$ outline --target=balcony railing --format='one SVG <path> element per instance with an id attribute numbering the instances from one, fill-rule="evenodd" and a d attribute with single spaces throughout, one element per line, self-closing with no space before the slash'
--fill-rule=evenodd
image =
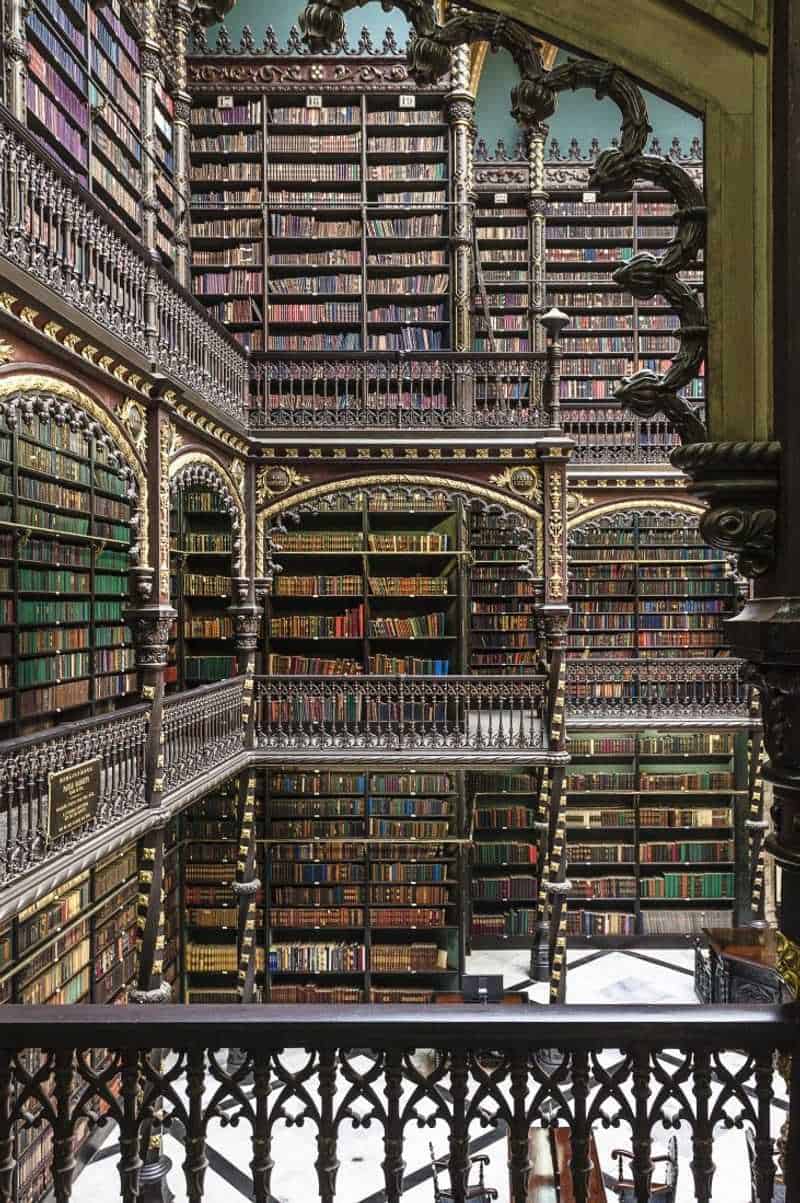
<path id="1" fill-rule="evenodd" d="M 236 342 L 163 268 L 148 261 L 139 243 L 85 189 L 49 158 L 40 144 L 4 110 L 0 109 L 0 256 L 39 282 L 149 362 L 150 367 L 238 421 L 245 422 L 249 374 L 247 356 Z"/>
<path id="2" fill-rule="evenodd" d="M 293 749 L 311 751 L 416 752 L 435 756 L 466 752 L 503 754 L 547 752 L 544 730 L 549 684 L 544 676 L 507 677 L 377 676 L 361 677 L 311 677 L 275 676 L 256 679 L 256 745 L 259 750 L 282 752 Z"/>
<path id="3" fill-rule="evenodd" d="M 190 782 L 227 761 L 244 749 L 245 731 L 243 720 L 244 676 L 176 695 L 167 699 L 164 706 L 162 727 L 163 745 L 163 790 L 167 794 Z"/>
<path id="4" fill-rule="evenodd" d="M 670 451 L 681 443 L 675 431 L 664 418 L 641 419 L 629 413 L 618 404 L 582 404 L 562 400 L 561 414 L 563 430 L 575 443 L 572 459 L 577 464 L 597 463 L 613 465 L 667 463 Z"/>
<path id="5" fill-rule="evenodd" d="M 546 353 L 506 354 L 437 352 L 357 353 L 286 353 L 257 363 L 253 367 L 255 388 L 250 415 L 251 430 L 346 429 L 500 429 L 544 428 L 551 424 L 541 402 L 546 372 Z"/>
<path id="6" fill-rule="evenodd" d="M 159 1145 L 153 1115 L 183 1142 L 186 1195 L 194 1203 L 216 1198 L 217 1188 L 205 1182 L 210 1140 L 216 1152 L 229 1146 L 232 1160 L 248 1167 L 256 1203 L 283 1196 L 290 1173 L 295 1197 L 335 1203 L 341 1142 L 359 1150 L 359 1195 L 374 1164 L 376 1196 L 395 1203 L 420 1180 L 407 1174 L 407 1156 L 431 1141 L 444 1166 L 455 1203 L 466 1201 L 472 1141 L 492 1135 L 506 1145 L 499 1160 L 512 1203 L 531 1199 L 530 1129 L 566 1128 L 575 1203 L 588 1203 L 594 1137 L 630 1149 L 635 1198 L 649 1200 L 655 1147 L 677 1129 L 689 1147 L 681 1198 L 710 1203 L 715 1177 L 715 1135 L 727 1131 L 726 1156 L 738 1135 L 744 1160 L 745 1130 L 752 1139 L 752 1199 L 770 1203 L 776 1179 L 776 1150 L 782 1153 L 787 1203 L 800 1203 L 800 1015 L 797 1007 L 375 1006 L 206 1006 L 173 1007 L 62 1006 L 54 1024 L 52 1006 L 5 1006 L 0 1071 L 0 1203 L 12 1200 L 16 1127 L 52 1130 L 50 1160 L 57 1199 L 68 1200 L 75 1173 L 73 1133 L 102 1124 L 117 1126 L 119 1187 L 105 1186 L 104 1198 L 134 1203 L 144 1182 L 141 1151 Z M 792 1055 L 787 1122 L 782 1131 L 774 1067 L 775 1052 Z M 170 1165 L 155 1152 L 146 1174 L 152 1191 L 153 1172 Z M 744 1175 L 734 1203 L 751 1198 L 751 1184 Z M 226 1048 L 240 1049 L 236 1069 L 227 1067 Z M 169 1184 L 180 1189 L 177 1167 L 169 1172 Z M 78 1181 L 71 1198 L 84 1198 Z"/>
<path id="7" fill-rule="evenodd" d="M 568 716 L 596 718 L 652 717 L 713 718 L 748 715 L 749 689 L 743 679 L 741 661 L 729 658 L 711 659 L 680 659 L 656 661 L 607 660 L 597 662 L 567 661 L 567 694 Z"/>
<path id="8" fill-rule="evenodd" d="M 49 731 L 0 744 L 0 885 L 7 882 L 61 853 L 91 832 L 107 829 L 145 808 L 145 756 L 150 706 L 139 705 L 117 713 L 61 726 Z M 79 823 L 54 813 L 50 787 L 51 775 L 74 766 L 91 764 L 92 782 L 97 784 L 97 793 Z"/>

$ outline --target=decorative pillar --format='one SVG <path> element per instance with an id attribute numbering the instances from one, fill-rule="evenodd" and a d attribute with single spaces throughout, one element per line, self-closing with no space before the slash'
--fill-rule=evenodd
<path id="1" fill-rule="evenodd" d="M 473 178 L 472 153 L 475 99 L 469 89 L 470 67 L 469 46 L 459 45 L 453 49 L 451 56 L 451 89 L 447 98 L 447 111 L 450 128 L 452 191 L 450 242 L 452 270 L 452 351 L 469 352 L 472 346 L 471 304 L 473 223 L 471 197 L 471 183 Z"/>
<path id="2" fill-rule="evenodd" d="M 26 19 L 31 6 L 30 0 L 6 0 L 3 36 L 3 52 L 5 103 L 14 117 L 23 124 L 27 124 L 27 70 L 30 59 L 30 52 L 27 44 Z"/>
<path id="3" fill-rule="evenodd" d="M 545 312 L 546 304 L 546 208 L 549 195 L 545 188 L 545 146 L 549 127 L 543 123 L 527 127 L 524 131 L 529 168 L 528 217 L 529 260 L 529 324 L 530 346 L 532 351 L 541 352 L 546 349 L 546 333 L 539 320 Z"/>
<path id="4" fill-rule="evenodd" d="M 174 110 L 173 124 L 174 176 L 176 197 L 175 274 L 177 281 L 189 291 L 191 287 L 190 258 L 190 201 L 189 156 L 191 96 L 188 90 L 186 57 L 192 18 L 191 4 L 184 0 L 176 0 L 173 10 L 173 26 L 175 41 L 175 81 L 172 91 Z"/>

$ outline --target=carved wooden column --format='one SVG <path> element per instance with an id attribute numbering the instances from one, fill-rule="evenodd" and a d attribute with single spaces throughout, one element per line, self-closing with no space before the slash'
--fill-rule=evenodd
<path id="1" fill-rule="evenodd" d="M 173 129 L 174 161 L 174 175 L 176 196 L 175 275 L 179 283 L 187 290 L 191 290 L 190 255 L 190 186 L 189 155 L 191 96 L 188 90 L 186 57 L 192 18 L 191 4 L 186 0 L 175 0 L 172 16 L 175 41 L 174 67 L 175 81 L 172 91 L 174 107 Z"/>
<path id="2" fill-rule="evenodd" d="M 23 124 L 27 124 L 27 69 L 30 58 L 30 52 L 27 45 L 26 20 L 31 4 L 31 0 L 6 0 L 3 36 L 4 100 L 12 115 Z"/>
<path id="3" fill-rule="evenodd" d="M 473 129 L 475 100 L 469 89 L 470 63 L 469 47 L 461 45 L 452 51 L 451 78 L 451 90 L 447 98 L 447 111 L 450 127 L 452 178 L 450 232 L 452 275 L 452 350 L 463 352 L 471 350 L 472 342 L 471 302 L 473 221 L 471 199 Z"/>
<path id="4" fill-rule="evenodd" d="M 538 124 L 524 130 L 529 169 L 528 216 L 529 258 L 529 326 L 530 350 L 540 352 L 546 350 L 546 333 L 539 320 L 546 310 L 546 207 L 549 196 L 545 188 L 545 146 L 549 126 Z"/>

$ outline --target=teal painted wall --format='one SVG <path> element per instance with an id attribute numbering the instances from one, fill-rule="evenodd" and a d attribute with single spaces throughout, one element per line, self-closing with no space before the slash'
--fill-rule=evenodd
<path id="1" fill-rule="evenodd" d="M 281 3 L 271 0 L 239 0 L 225 22 L 234 45 L 238 45 L 241 32 L 246 25 L 250 26 L 257 44 L 261 43 L 265 28 L 270 24 L 275 30 L 281 46 L 285 45 L 287 35 L 292 25 L 297 25 L 306 0 L 291 0 Z M 408 37 L 409 26 L 402 13 L 396 9 L 387 14 L 378 1 L 353 10 L 345 16 L 350 45 L 356 46 L 362 27 L 368 28 L 374 44 L 379 47 L 387 26 L 392 28 L 399 46 L 404 46 Z M 209 34 L 209 43 L 214 44 L 213 29 Z"/>
<path id="2" fill-rule="evenodd" d="M 498 139 L 503 138 L 509 151 L 515 146 L 518 138 L 518 128 L 510 113 L 510 93 L 519 74 L 507 50 L 487 55 L 481 78 L 476 105 L 476 118 L 479 134 L 493 150 Z M 616 105 L 610 100 L 597 101 L 590 89 L 576 92 L 567 91 L 560 94 L 557 111 L 550 121 L 550 136 L 558 139 L 565 155 L 571 138 L 577 138 L 582 148 L 587 150 L 593 137 L 598 139 L 602 147 L 606 147 L 619 132 L 620 116 Z M 686 150 L 695 136 L 702 140 L 703 124 L 701 119 L 658 97 L 645 92 L 651 125 L 665 152 L 676 135 Z"/>

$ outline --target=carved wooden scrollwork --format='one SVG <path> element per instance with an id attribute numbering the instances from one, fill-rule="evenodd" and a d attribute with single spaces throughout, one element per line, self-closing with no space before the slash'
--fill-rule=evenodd
<path id="1" fill-rule="evenodd" d="M 188 452 L 179 456 L 170 467 L 170 489 L 173 494 L 180 488 L 197 487 L 210 489 L 220 497 L 231 520 L 232 545 L 232 561 L 235 578 L 245 578 L 244 553 L 246 534 L 244 510 L 233 480 L 229 478 L 220 465 L 216 464 L 210 457 L 200 453 Z"/>
<path id="2" fill-rule="evenodd" d="M 614 395 L 641 418 L 663 412 L 684 442 L 698 442 L 706 437 L 705 427 L 696 409 L 679 393 L 698 375 L 705 358 L 707 327 L 704 308 L 696 291 L 679 278 L 679 273 L 693 267 L 704 245 L 706 209 L 702 191 L 685 169 L 669 157 L 646 151 L 651 130 L 644 96 L 634 81 L 614 65 L 595 59 L 574 59 L 550 71 L 545 70 L 537 40 L 524 24 L 489 12 L 455 10 L 442 25 L 437 21 L 435 6 L 422 0 L 395 0 L 415 30 L 408 45 L 408 72 L 416 82 L 429 85 L 448 71 L 453 47 L 481 40 L 510 51 L 521 77 L 511 94 L 511 113 L 522 126 L 531 127 L 547 121 L 555 111 L 560 91 L 592 88 L 598 100 L 609 97 L 618 107 L 622 116 L 619 144 L 595 154 L 589 169 L 588 186 L 600 192 L 630 190 L 637 179 L 648 180 L 665 190 L 676 202 L 677 233 L 660 257 L 643 251 L 618 267 L 613 278 L 640 299 L 663 296 L 680 317 L 679 349 L 665 374 L 642 369 L 621 384 Z M 310 0 L 300 20 L 306 42 L 312 50 L 336 42 L 344 31 L 344 14 L 367 0 Z"/>

